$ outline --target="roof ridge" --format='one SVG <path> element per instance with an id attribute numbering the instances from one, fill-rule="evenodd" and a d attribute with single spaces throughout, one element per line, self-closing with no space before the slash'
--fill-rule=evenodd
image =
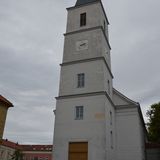
<path id="1" fill-rule="evenodd" d="M 129 102 L 135 104 L 135 105 L 139 105 L 139 103 L 129 98 L 116 89 L 114 88 L 113 87 L 113 91 L 118 94 L 123 98 Z"/>
<path id="2" fill-rule="evenodd" d="M 102 0 L 77 0 L 76 4 L 74 5 L 77 6 L 84 5 L 89 3 L 101 1 Z"/>

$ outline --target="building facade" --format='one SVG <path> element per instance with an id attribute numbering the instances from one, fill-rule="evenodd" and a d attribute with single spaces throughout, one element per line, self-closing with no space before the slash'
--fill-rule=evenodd
<path id="1" fill-rule="evenodd" d="M 13 142 L 10 141 L 6 139 L 7 140 L 2 140 L 2 144 L 0 150 L 0 160 L 11 160 L 15 152 L 15 151 L 19 150 L 23 155 L 23 160 L 51 160 L 52 158 L 52 147 L 53 149 L 52 145 L 23 145 Z"/>
<path id="2" fill-rule="evenodd" d="M 3 140 L 2 139 L 2 143 L 0 149 L 0 160 L 11 160 L 13 155 L 16 150 L 22 150 L 21 146 L 17 143 L 12 142 L 7 140 L 7 139 Z"/>
<path id="3" fill-rule="evenodd" d="M 59 93 L 56 104 L 55 126 L 54 135 L 54 147 L 53 156 L 55 160 L 134 160 L 145 160 L 145 128 L 143 119 L 139 104 L 139 103 L 133 101 L 128 98 L 115 89 L 112 86 L 113 76 L 111 69 L 111 48 L 109 41 L 108 27 L 109 23 L 102 3 L 100 0 L 77 0 L 76 5 L 67 9 L 68 13 L 66 34 L 64 34 L 65 37 L 63 59 L 61 66 Z"/>
<path id="4" fill-rule="evenodd" d="M 22 153 L 24 154 L 23 159 L 26 160 L 51 160 L 52 158 L 52 145 L 21 145 L 22 149 Z"/>
<path id="5" fill-rule="evenodd" d="M 5 126 L 6 119 L 7 113 L 9 107 L 13 107 L 13 104 L 7 100 L 7 99 L 0 95 L 0 146 L 2 142 L 3 134 Z"/>

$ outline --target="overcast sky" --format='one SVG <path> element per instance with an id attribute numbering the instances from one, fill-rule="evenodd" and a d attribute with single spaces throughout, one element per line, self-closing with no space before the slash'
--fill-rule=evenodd
<path id="1" fill-rule="evenodd" d="M 0 94 L 4 96 L 14 104 L 14 108 L 10 108 L 8 114 L 4 137 L 10 140 L 21 143 L 44 144 L 51 144 L 53 139 L 54 119 L 53 109 L 55 108 L 55 101 L 54 97 L 58 95 L 59 77 L 60 65 L 62 59 L 63 49 L 63 33 L 65 33 L 67 12 L 65 8 L 75 5 L 75 0 L 0 0 Z M 104 7 L 106 11 L 110 24 L 109 28 L 112 59 L 112 71 L 114 75 L 114 87 L 130 98 L 140 103 L 144 114 L 150 105 L 160 101 L 160 17 L 160 0 L 122 0 L 118 1 L 110 0 L 103 0 Z"/>

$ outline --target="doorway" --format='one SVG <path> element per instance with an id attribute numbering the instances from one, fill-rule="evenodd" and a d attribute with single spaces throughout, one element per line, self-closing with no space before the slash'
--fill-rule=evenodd
<path id="1" fill-rule="evenodd" d="M 72 142 L 70 143 L 69 144 L 69 160 L 88 160 L 88 142 Z"/>

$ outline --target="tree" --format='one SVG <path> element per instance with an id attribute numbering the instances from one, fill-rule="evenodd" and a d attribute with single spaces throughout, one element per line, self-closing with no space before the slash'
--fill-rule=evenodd
<path id="1" fill-rule="evenodd" d="M 22 154 L 21 150 L 15 150 L 15 151 L 11 157 L 11 160 L 23 160 L 23 152 Z"/>
<path id="2" fill-rule="evenodd" d="M 148 136 L 149 140 L 153 142 L 157 142 L 160 143 L 160 102 L 158 103 L 154 103 L 156 104 L 151 105 L 150 109 L 147 112 L 147 116 L 149 117 L 149 121 L 147 125 L 148 125 Z"/>

